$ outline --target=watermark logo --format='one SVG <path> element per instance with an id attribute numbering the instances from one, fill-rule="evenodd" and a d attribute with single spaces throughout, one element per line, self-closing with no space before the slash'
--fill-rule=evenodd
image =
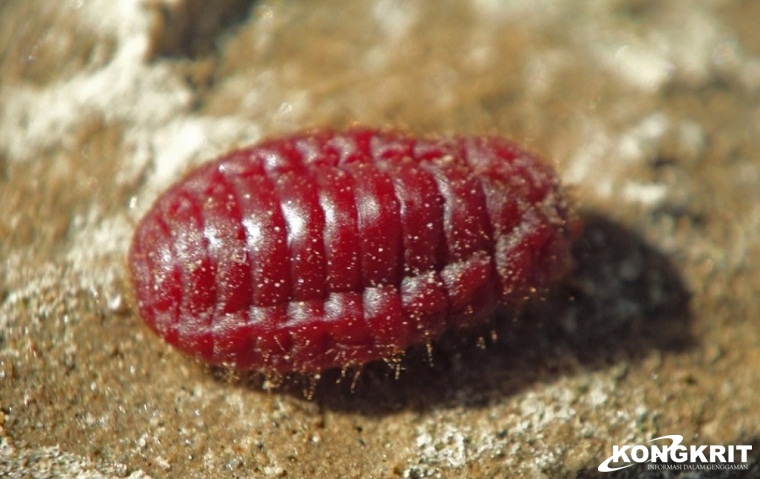
<path id="1" fill-rule="evenodd" d="M 721 469 L 748 470 L 748 453 L 752 450 L 752 445 L 718 445 L 686 446 L 682 445 L 683 435 L 668 435 L 652 439 L 643 444 L 635 445 L 613 446 L 612 454 L 599 465 L 598 472 L 612 472 L 630 467 L 637 464 L 649 463 L 648 469 L 671 469 L 675 470 L 698 469 Z M 660 445 L 650 443 L 669 439 L 670 444 Z"/>

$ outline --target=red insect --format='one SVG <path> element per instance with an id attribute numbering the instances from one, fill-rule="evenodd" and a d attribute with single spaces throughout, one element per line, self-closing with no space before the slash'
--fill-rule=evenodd
<path id="1" fill-rule="evenodd" d="M 415 138 L 396 132 L 355 129 L 342 133 L 319 131 L 275 139 L 230 153 L 195 170 L 159 198 L 137 227 L 128 258 L 140 313 L 150 327 L 173 346 L 207 362 L 276 373 L 314 373 L 328 368 L 353 366 L 399 354 L 412 344 L 431 341 L 445 330 L 473 325 L 489 317 L 498 305 L 517 302 L 568 271 L 572 216 L 551 167 L 504 139 L 492 137 Z"/>

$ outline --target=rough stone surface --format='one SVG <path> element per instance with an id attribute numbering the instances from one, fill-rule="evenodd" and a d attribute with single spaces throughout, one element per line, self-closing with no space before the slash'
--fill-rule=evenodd
<path id="1" fill-rule="evenodd" d="M 360 478 L 591 477 L 616 444 L 638 444 L 663 435 L 682 434 L 685 444 L 760 444 L 760 300 L 760 30 L 760 2 L 733 0 L 616 1 L 498 0 L 219 1 L 155 0 L 146 2 L 7 0 L 0 3 L 0 477 L 355 477 Z M 341 128 L 357 123 L 374 127 L 401 127 L 413 133 L 503 134 L 552 159 L 566 183 L 571 183 L 587 228 L 575 247 L 576 271 L 540 301 L 499 315 L 489 326 L 466 337 L 446 337 L 429 351 L 414 349 L 400 365 L 375 364 L 360 372 L 326 374 L 318 383 L 288 378 L 282 384 L 205 368 L 175 352 L 151 334 L 136 315 L 126 280 L 125 255 L 134 225 L 160 191 L 190 167 L 238 145 L 313 126 Z M 751 477 L 760 473 L 753 454 L 746 472 L 625 470 L 624 477 Z"/>

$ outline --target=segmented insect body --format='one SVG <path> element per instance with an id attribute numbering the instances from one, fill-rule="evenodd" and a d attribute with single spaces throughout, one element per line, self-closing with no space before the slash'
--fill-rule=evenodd
<path id="1" fill-rule="evenodd" d="M 197 169 L 161 195 L 137 227 L 129 253 L 129 265 L 140 313 L 150 327 L 172 345 L 207 362 L 277 373 L 311 373 L 334 367 L 346 367 L 396 355 L 415 343 L 431 341 L 447 329 L 470 326 L 488 317 L 498 305 L 519 301 L 566 272 L 569 262 L 569 209 L 551 167 L 504 139 L 492 137 L 415 138 L 396 132 L 355 129 L 342 133 L 319 131 L 266 141 L 254 147 L 234 151 Z"/>

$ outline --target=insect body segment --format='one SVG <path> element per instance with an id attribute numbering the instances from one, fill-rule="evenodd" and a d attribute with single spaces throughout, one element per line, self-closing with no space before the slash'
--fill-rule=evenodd
<path id="1" fill-rule="evenodd" d="M 491 137 L 420 139 L 393 132 L 356 129 L 341 133 L 322 131 L 275 139 L 227 154 L 197 169 L 162 195 L 139 224 L 128 256 L 140 314 L 152 329 L 176 347 L 205 361 L 270 372 L 317 372 L 328 368 L 355 365 L 401 353 L 411 345 L 433 339 L 447 329 L 472 325 L 488 317 L 498 305 L 517 301 L 566 272 L 569 261 L 569 208 L 551 168 L 505 139 Z"/>

